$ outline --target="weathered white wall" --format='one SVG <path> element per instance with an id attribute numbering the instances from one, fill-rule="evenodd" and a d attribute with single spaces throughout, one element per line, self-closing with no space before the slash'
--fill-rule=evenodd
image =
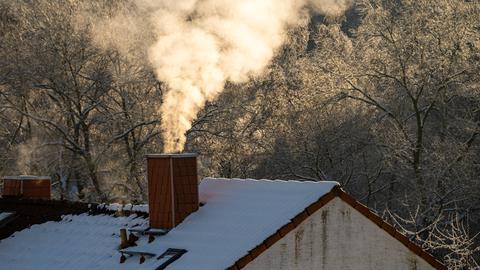
<path id="1" fill-rule="evenodd" d="M 332 270 L 371 270 L 375 269 L 390 270 L 425 270 L 434 268 L 421 258 L 413 253 L 401 243 L 387 233 L 339 198 L 335 198 L 262 254 L 246 266 L 246 270 Z"/>

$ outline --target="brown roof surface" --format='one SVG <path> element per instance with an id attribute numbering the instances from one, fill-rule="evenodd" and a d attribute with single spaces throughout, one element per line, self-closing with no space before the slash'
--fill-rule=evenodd
<path id="1" fill-rule="evenodd" d="M 411 241 L 405 236 L 399 232 L 391 225 L 386 222 L 367 207 L 359 202 L 350 195 L 337 186 L 317 201 L 309 206 L 295 217 L 288 223 L 283 226 L 275 233 L 266 239 L 254 249 L 250 250 L 248 254 L 239 259 L 231 266 L 226 270 L 239 270 L 243 268 L 270 247 L 299 225 L 310 216 L 320 209 L 329 202 L 336 197 L 338 197 L 343 201 L 355 209 L 393 237 L 399 241 L 415 254 L 422 258 L 436 269 L 443 270 L 447 270 L 447 267 L 440 262 L 433 256 Z"/>

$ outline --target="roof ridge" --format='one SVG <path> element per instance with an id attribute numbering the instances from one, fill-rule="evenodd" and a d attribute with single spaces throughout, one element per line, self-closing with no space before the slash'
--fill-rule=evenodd
<path id="1" fill-rule="evenodd" d="M 317 184 L 335 184 L 335 186 L 340 186 L 340 183 L 336 181 L 318 181 L 294 179 L 290 180 L 280 179 L 263 179 L 243 178 L 225 178 L 219 177 L 221 178 L 213 177 L 206 177 L 202 179 L 202 181 L 207 180 L 212 180 L 233 181 L 242 181 L 263 182 L 268 182 L 279 183 L 277 182 L 284 183 L 299 183 L 304 184 L 302 183 Z"/>

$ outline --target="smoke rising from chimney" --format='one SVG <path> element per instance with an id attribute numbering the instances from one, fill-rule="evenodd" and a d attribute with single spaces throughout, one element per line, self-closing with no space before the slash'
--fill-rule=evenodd
<path id="1" fill-rule="evenodd" d="M 310 0 L 309 3 L 311 8 L 316 12 L 320 14 L 322 14 L 328 17 L 338 17 L 344 14 L 345 11 L 351 6 L 352 6 L 354 0 Z"/>
<path id="2" fill-rule="evenodd" d="M 37 138 L 32 138 L 34 139 L 29 140 L 18 146 L 17 153 L 17 157 L 16 161 L 17 169 L 20 173 L 25 175 L 28 174 L 32 173 L 33 167 L 34 158 L 34 154 L 39 145 Z"/>
<path id="3" fill-rule="evenodd" d="M 152 26 L 155 39 L 148 50 L 149 60 L 159 80 L 166 83 L 169 89 L 165 94 L 161 109 L 162 119 L 162 130 L 164 142 L 164 151 L 168 153 L 183 151 L 186 140 L 185 133 L 191 128 L 192 122 L 206 102 L 214 100 L 222 91 L 226 82 L 241 83 L 253 76 L 260 75 L 273 57 L 276 51 L 284 43 L 286 28 L 299 22 L 302 12 L 308 10 L 323 14 L 328 17 L 340 16 L 351 5 L 351 0 L 189 0 L 140 0 L 135 3 L 143 16 L 141 20 L 129 18 L 130 22 L 139 21 L 147 18 Z M 116 20 L 125 22 L 125 14 Z M 120 23 L 110 23 L 109 25 L 123 25 Z"/>

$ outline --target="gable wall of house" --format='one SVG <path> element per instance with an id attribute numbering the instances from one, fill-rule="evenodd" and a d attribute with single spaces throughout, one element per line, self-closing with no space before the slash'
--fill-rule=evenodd
<path id="1" fill-rule="evenodd" d="M 281 270 L 302 270 L 313 269 L 317 270 L 346 269 L 354 270 L 377 269 L 402 270 L 426 270 L 435 269 L 429 264 L 352 207 L 340 199 L 336 197 L 263 253 L 243 269 L 252 270 L 274 269 Z"/>

